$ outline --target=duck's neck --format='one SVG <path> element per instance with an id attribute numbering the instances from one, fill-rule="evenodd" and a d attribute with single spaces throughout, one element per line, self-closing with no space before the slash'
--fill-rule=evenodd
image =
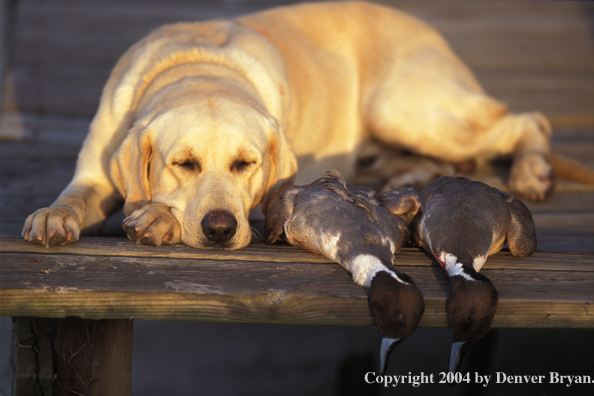
<path id="1" fill-rule="evenodd" d="M 378 273 L 382 271 L 386 272 L 399 282 L 407 286 L 409 283 L 403 280 L 393 269 L 389 268 L 390 264 L 384 263 L 376 256 L 368 254 L 360 254 L 348 261 L 348 268 L 351 273 L 353 279 L 358 285 L 366 287 L 371 287 L 371 283 L 373 279 Z"/>
<path id="2" fill-rule="evenodd" d="M 470 263 L 465 263 L 453 254 L 442 252 L 439 260 L 442 264 L 450 277 L 456 276 L 460 276 L 466 280 L 479 282 L 481 281 L 480 277 L 477 277 L 479 271 L 487 257 L 483 258 L 480 256 L 476 258 Z M 477 270 L 477 263 L 480 263 Z"/>

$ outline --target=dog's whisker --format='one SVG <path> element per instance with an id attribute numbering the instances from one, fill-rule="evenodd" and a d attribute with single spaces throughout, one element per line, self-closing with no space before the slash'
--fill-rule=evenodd
<path id="1" fill-rule="evenodd" d="M 262 243 L 263 241 L 263 239 L 261 235 L 257 229 L 255 227 L 251 226 L 250 225 L 250 230 L 252 235 L 251 238 L 251 243 Z"/>

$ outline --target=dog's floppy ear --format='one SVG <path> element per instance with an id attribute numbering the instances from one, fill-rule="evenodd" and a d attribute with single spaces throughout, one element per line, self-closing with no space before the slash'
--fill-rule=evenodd
<path id="1" fill-rule="evenodd" d="M 128 134 L 112 158 L 110 167 L 112 180 L 114 184 L 120 193 L 125 199 L 124 210 L 125 215 L 128 216 L 138 209 L 150 203 L 149 167 L 152 154 L 153 143 L 150 130 L 140 125 L 135 125 Z"/>
<path id="2" fill-rule="evenodd" d="M 298 166 L 296 157 L 294 153 L 291 145 L 284 132 L 279 129 L 277 122 L 274 119 L 270 121 L 271 126 L 269 136 L 268 154 L 270 162 L 270 169 L 266 184 L 262 202 L 262 211 L 266 214 L 266 206 L 269 198 L 274 191 L 285 184 L 291 184 L 295 179 Z"/>

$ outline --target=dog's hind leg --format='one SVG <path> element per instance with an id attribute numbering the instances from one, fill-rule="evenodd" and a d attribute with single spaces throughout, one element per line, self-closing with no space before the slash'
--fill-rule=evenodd
<path id="1" fill-rule="evenodd" d="M 453 53 L 445 43 L 435 39 L 430 46 L 420 47 L 403 57 L 376 80 L 378 85 L 365 96 L 362 110 L 365 124 L 377 140 L 404 148 L 415 153 L 454 163 L 475 159 L 487 159 L 502 155 L 513 155 L 514 159 L 509 178 L 509 186 L 517 194 L 535 200 L 544 199 L 552 187 L 551 168 L 545 157 L 550 151 L 550 126 L 545 117 L 538 113 L 510 114 L 504 104 L 486 95 L 470 71 Z"/>
<path id="2" fill-rule="evenodd" d="M 511 191 L 516 195 L 533 200 L 544 200 L 554 187 L 553 178 L 553 169 L 547 159 L 550 152 L 551 127 L 547 119 L 541 113 L 535 112 L 533 113 L 508 114 L 496 122 L 485 133 L 486 140 L 492 140 L 495 154 L 513 154 L 512 166 L 509 174 L 508 185 Z"/>

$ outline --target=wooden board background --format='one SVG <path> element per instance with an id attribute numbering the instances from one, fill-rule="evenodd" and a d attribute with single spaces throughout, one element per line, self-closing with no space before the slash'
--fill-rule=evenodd
<path id="1" fill-rule="evenodd" d="M 441 31 L 464 61 L 474 70 L 489 93 L 506 102 L 517 111 L 541 110 L 557 124 L 594 123 L 594 44 L 591 27 L 594 6 L 588 2 L 483 1 L 470 5 L 464 1 L 425 1 L 383 1 L 418 16 Z M 95 112 L 102 87 L 117 58 L 133 43 L 161 24 L 182 21 L 229 17 L 289 2 L 268 0 L 246 1 L 216 1 L 172 0 L 167 2 L 156 0 L 79 0 L 75 2 L 64 0 L 21 0 L 16 15 L 18 26 L 16 30 L 13 60 L 13 106 L 22 113 L 38 115 L 57 115 L 71 117 L 91 117 Z"/>

